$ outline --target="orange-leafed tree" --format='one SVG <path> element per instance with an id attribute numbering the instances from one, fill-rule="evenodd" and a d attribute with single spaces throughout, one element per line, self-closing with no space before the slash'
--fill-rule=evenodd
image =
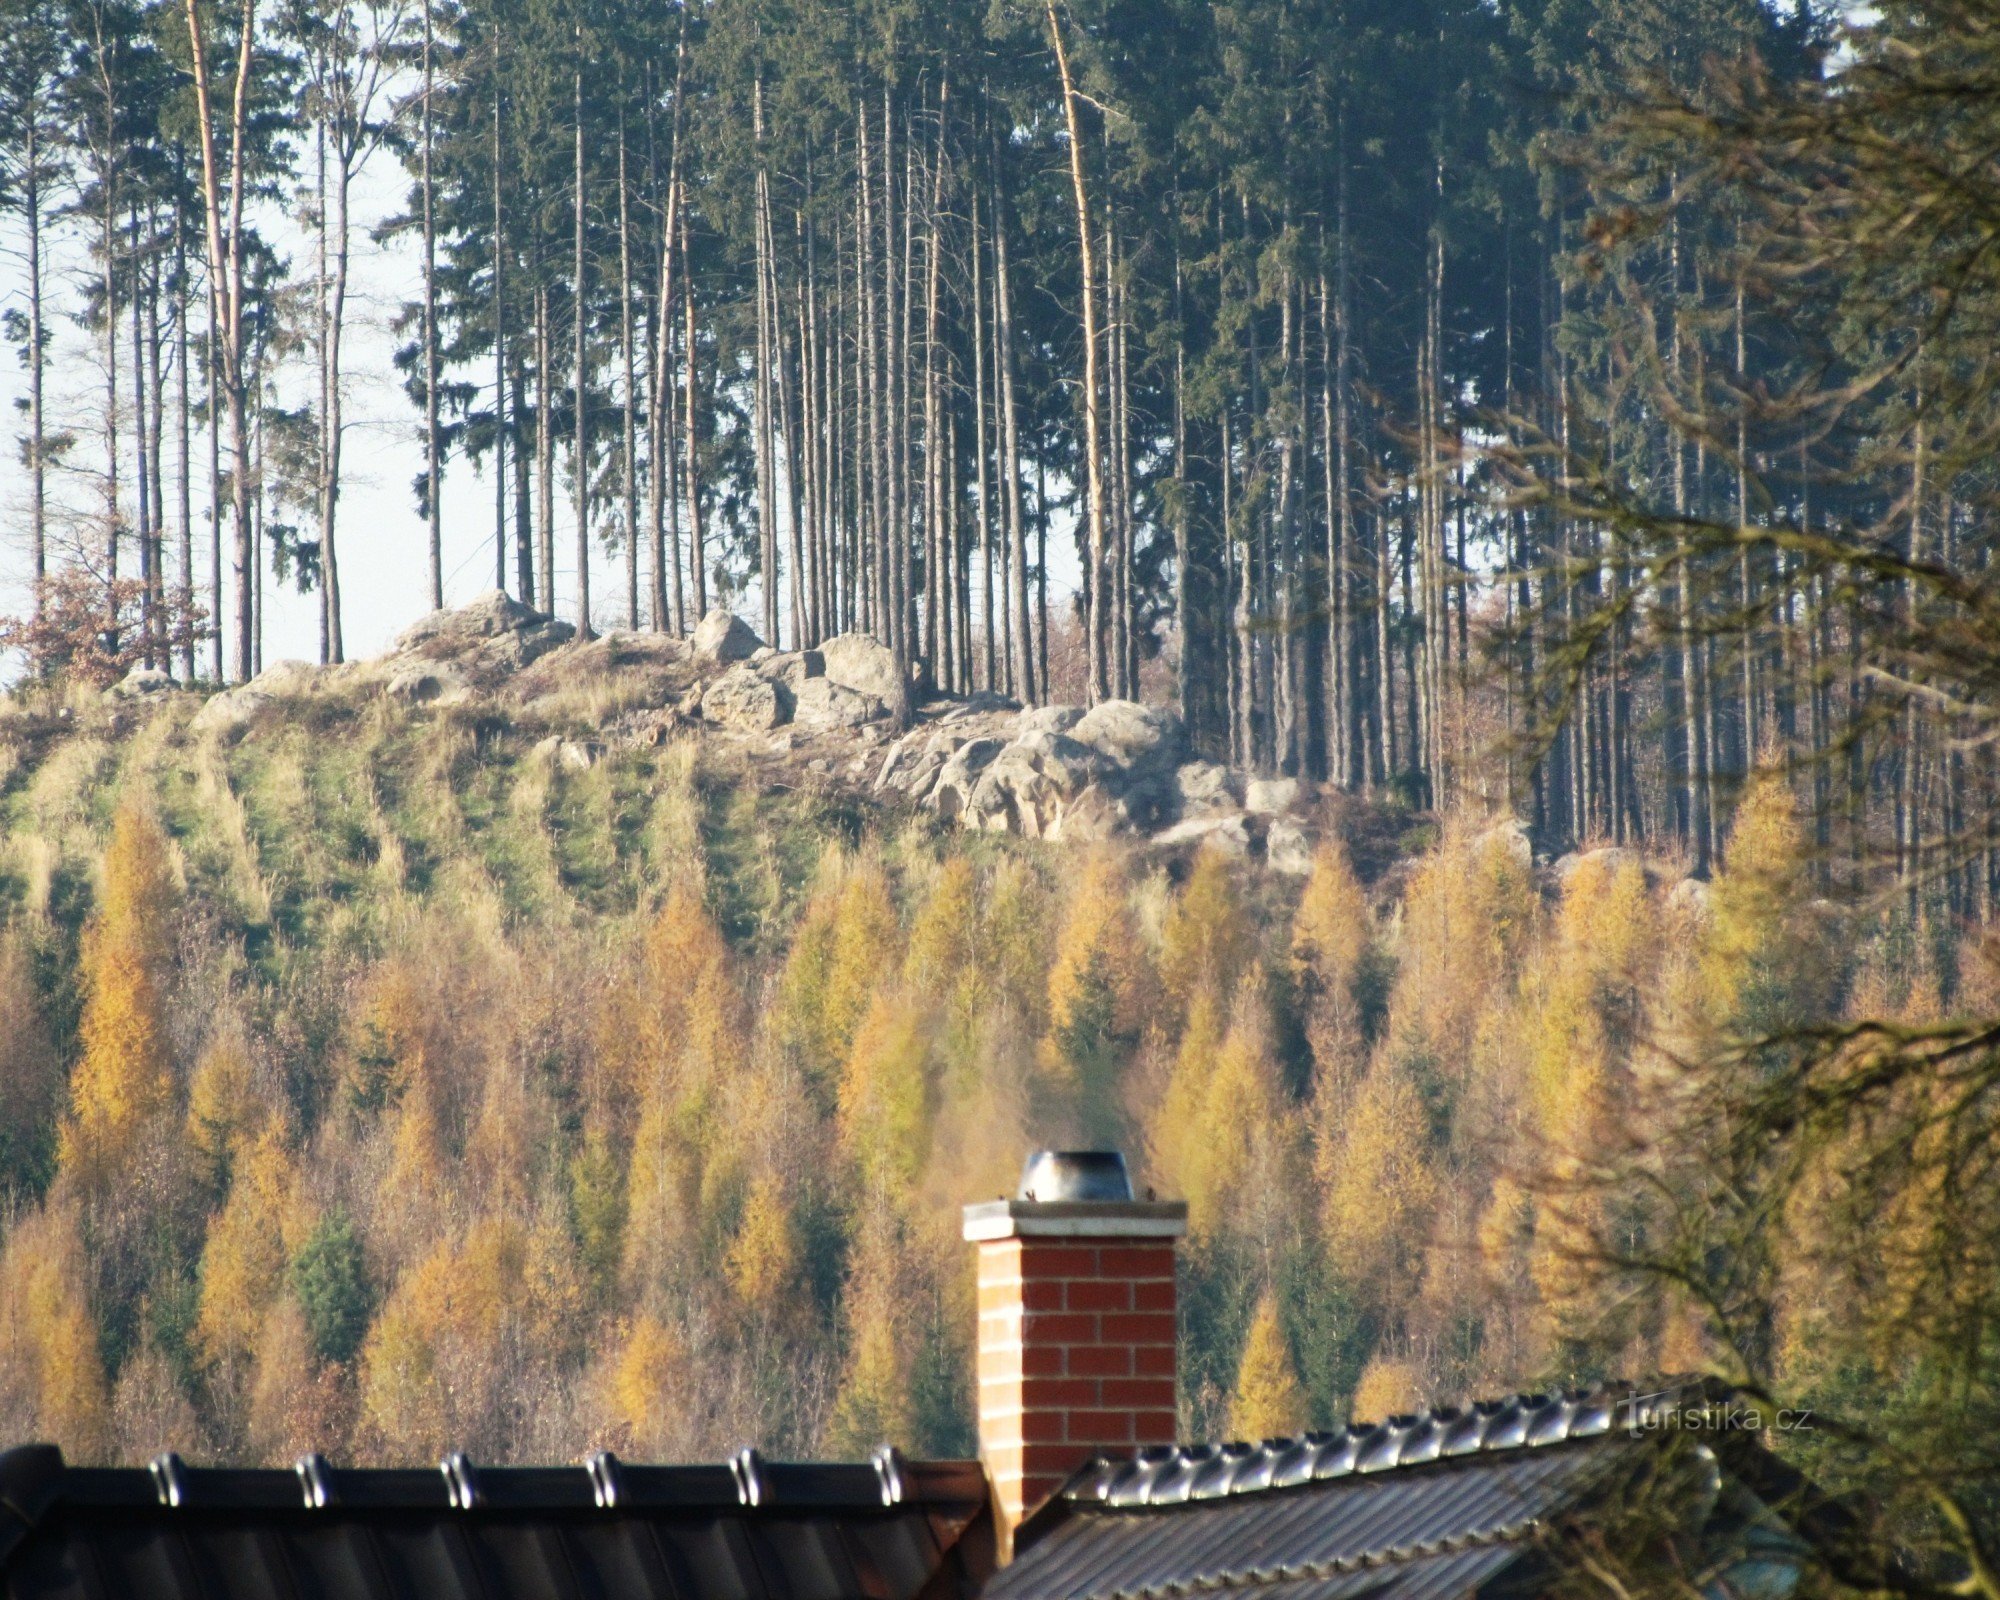
<path id="1" fill-rule="evenodd" d="M 30 1212 L 14 1225 L 0 1254 L 0 1413 L 10 1437 L 55 1441 L 73 1461 L 104 1461 L 111 1446 L 110 1394 L 90 1302 L 86 1245 L 72 1203 L 54 1200 L 46 1209 Z"/>
<path id="2" fill-rule="evenodd" d="M 290 1260 L 310 1235 L 312 1220 L 302 1204 L 300 1174 L 283 1126 L 273 1121 L 251 1142 L 238 1164 L 226 1203 L 210 1224 L 201 1267 L 201 1297 L 195 1333 L 198 1348 L 211 1368 L 246 1373 L 261 1337 L 266 1317 L 285 1289 Z"/>
<path id="3" fill-rule="evenodd" d="M 146 1129 L 169 1107 L 173 1094 L 173 1071 L 162 994 L 171 947 L 171 920 L 177 899 L 171 845 L 152 812 L 130 801 L 118 810 L 103 863 L 100 903 L 83 943 L 83 976 L 87 995 L 79 1032 L 83 1051 L 71 1077 L 70 1110 L 60 1133 L 60 1168 L 93 1187 L 111 1180 L 132 1155 Z"/>

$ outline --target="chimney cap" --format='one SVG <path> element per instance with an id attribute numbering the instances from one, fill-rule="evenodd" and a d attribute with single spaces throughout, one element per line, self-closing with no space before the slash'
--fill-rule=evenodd
<path id="1" fill-rule="evenodd" d="M 975 1243 L 1027 1237 L 1066 1238 L 1178 1238 L 1186 1232 L 1186 1201 L 1136 1200 L 1124 1156 L 1116 1151 L 1044 1151 L 1032 1153 L 1025 1162 L 1018 1196 L 964 1207 L 964 1238 Z"/>
<path id="2" fill-rule="evenodd" d="M 1117 1150 L 1092 1150 L 1070 1151 L 1042 1150 L 1033 1153 L 1025 1160 L 1016 1199 L 1031 1202 L 1131 1202 L 1135 1197 L 1125 1157 Z"/>

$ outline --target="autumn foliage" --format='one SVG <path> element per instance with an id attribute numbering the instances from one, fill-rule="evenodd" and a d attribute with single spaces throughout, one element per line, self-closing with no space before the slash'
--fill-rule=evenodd
<path id="1" fill-rule="evenodd" d="M 168 1444 L 195 1458 L 282 1461 L 310 1446 L 350 1460 L 565 1459 L 597 1443 L 641 1455 L 712 1456 L 753 1438 L 774 1452 L 970 1451 L 972 1290 L 956 1207 L 1008 1188 L 1026 1149 L 1105 1141 L 1130 1152 L 1141 1184 L 1190 1202 L 1183 1266 L 1185 1434 L 1265 1436 L 1448 1395 L 1700 1357 L 1708 1346 L 1689 1305 L 1605 1277 L 1602 1240 L 1645 1238 L 1655 1219 L 1586 1181 L 1623 1155 L 1622 1129 L 1676 1114 L 1670 1059 L 1853 1002 L 1934 1016 L 1957 981 L 1907 928 L 1867 928 L 1840 969 L 1797 865 L 1801 837 L 1781 788 L 1746 796 L 1735 849 L 1713 886 L 1688 886 L 1630 851 L 1533 864 L 1518 833 L 1457 820 L 1391 880 L 1366 882 L 1332 829 L 1303 881 L 1206 853 L 1178 860 L 904 832 L 829 836 L 815 815 L 742 807 L 680 749 L 647 758 L 645 786 L 557 773 L 480 810 L 472 746 L 399 746 L 388 722 L 364 759 L 331 744 L 274 761 L 242 747 L 75 768 L 68 780 L 108 786 L 95 815 L 30 786 L 14 816 L 57 864 L 0 881 L 0 993 L 11 1013 L 0 1102 L 12 1220 L 0 1245 L 0 1426 L 58 1440 L 78 1459 L 140 1458 Z M 1883 1183 L 1892 1236 L 1866 1271 L 1815 1263 L 1806 1243 L 1847 1206 L 1835 1152 L 1787 1213 L 1797 1239 L 1775 1338 L 1802 1363 L 1822 1357 L 1836 1323 L 1883 1344 L 1898 1323 L 1949 1324 L 1929 1188 Z"/>

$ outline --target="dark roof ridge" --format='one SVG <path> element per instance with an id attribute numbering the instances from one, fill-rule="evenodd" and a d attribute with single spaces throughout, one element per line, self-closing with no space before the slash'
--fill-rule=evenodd
<path id="1" fill-rule="evenodd" d="M 1616 1382 L 1542 1393 L 1524 1393 L 1393 1416 L 1376 1423 L 1351 1423 L 1343 1429 L 1264 1441 L 1146 1448 L 1129 1457 L 1097 1457 L 1074 1474 L 1052 1501 L 1080 1510 L 1165 1508 L 1478 1455 L 1537 1448 L 1608 1435 L 1620 1426 L 1633 1433 L 1655 1430 L 1692 1401 L 1716 1399 L 1715 1386 L 1704 1380 L 1679 1377 L 1643 1387 Z"/>
<path id="2" fill-rule="evenodd" d="M 483 1466 L 454 1451 L 432 1469 L 335 1467 L 319 1454 L 303 1455 L 292 1469 L 189 1466 L 172 1451 L 159 1455 L 145 1468 L 70 1466 L 53 1445 L 33 1444 L 0 1452 L 0 1553 L 56 1506 L 147 1507 L 194 1511 L 387 1509 L 478 1512 L 698 1509 L 790 1513 L 826 1511 L 854 1514 L 901 1507 L 984 1501 L 986 1487 L 976 1461 L 913 1462 L 886 1446 L 865 1462 L 809 1463 L 770 1461 L 748 1448 L 723 1465 L 628 1464 L 606 1450 L 575 1466 Z"/>

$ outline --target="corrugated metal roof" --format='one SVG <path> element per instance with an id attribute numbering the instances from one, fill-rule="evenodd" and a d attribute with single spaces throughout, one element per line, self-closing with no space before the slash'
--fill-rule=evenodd
<path id="1" fill-rule="evenodd" d="M 988 1586 L 984 1600 L 1172 1600 L 1206 1591 L 1256 1589 L 1262 1600 L 1344 1600 L 1366 1593 L 1404 1600 L 1444 1600 L 1473 1592 L 1515 1561 L 1550 1519 L 1574 1505 L 1635 1451 L 1653 1423 L 1687 1392 L 1678 1387 L 1644 1394 L 1599 1389 L 1552 1396 L 1532 1395 L 1393 1418 L 1383 1423 L 1257 1444 L 1150 1449 L 1128 1458 L 1093 1461 L 1018 1530 L 1015 1561 Z"/>
<path id="2" fill-rule="evenodd" d="M 148 1469 L 69 1469 L 49 1446 L 0 1454 L 0 1592 L 10 1600 L 110 1600 L 127 1595 L 172 1600 L 640 1600 L 967 1600 L 992 1566 L 985 1486 L 976 1463 L 909 1463 L 886 1451 L 870 1463 L 831 1466 L 766 1463 L 750 1452 L 720 1467 L 645 1467 L 596 1456 L 586 1467 L 481 1469 L 456 1456 L 432 1472 L 339 1470 L 308 1456 L 294 1472 L 193 1469 L 165 1456 Z"/>

